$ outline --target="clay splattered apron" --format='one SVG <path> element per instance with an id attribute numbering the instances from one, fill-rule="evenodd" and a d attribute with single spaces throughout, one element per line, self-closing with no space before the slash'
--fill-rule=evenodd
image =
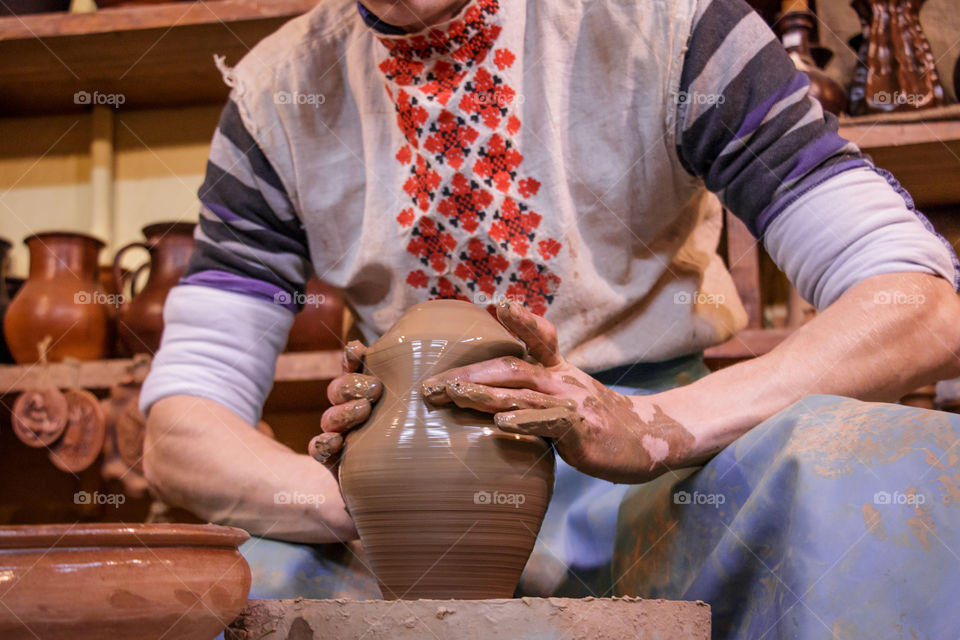
<path id="1" fill-rule="evenodd" d="M 701 599 L 713 606 L 714 638 L 958 638 L 960 627 L 956 598 L 960 585 L 960 419 L 958 415 L 878 403 L 866 403 L 834 396 L 811 396 L 785 410 L 752 430 L 698 471 L 669 474 L 628 493 L 621 507 L 613 569 L 617 593 L 674 599 Z"/>

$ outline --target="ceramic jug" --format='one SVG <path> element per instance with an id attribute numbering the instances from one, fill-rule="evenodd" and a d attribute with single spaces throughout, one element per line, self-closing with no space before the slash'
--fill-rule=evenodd
<path id="1" fill-rule="evenodd" d="M 39 361 L 41 346 L 49 336 L 47 358 L 52 363 L 68 357 L 83 360 L 93 360 L 105 357 L 108 349 L 108 313 L 105 306 L 106 297 L 97 280 L 98 255 L 103 246 L 101 240 L 79 233 L 50 232 L 32 235 L 25 240 L 30 252 L 29 276 L 10 304 L 4 319 L 4 331 L 8 346 L 15 360 L 22 364 Z"/>
<path id="2" fill-rule="evenodd" d="M 821 103 L 824 110 L 837 115 L 845 111 L 847 104 L 846 91 L 820 68 L 826 65 L 832 55 L 829 50 L 821 47 L 815 47 L 816 18 L 814 14 L 808 11 L 791 11 L 781 15 L 775 26 L 782 43 L 797 69 L 805 73 L 810 81 L 810 95 Z M 819 65 L 814 57 L 815 49 L 821 59 Z"/>
<path id="3" fill-rule="evenodd" d="M 163 327 L 163 306 L 170 289 L 177 284 L 185 273 L 195 246 L 193 235 L 196 224 L 177 222 L 165 222 L 145 226 L 142 231 L 147 240 L 128 244 L 119 250 L 114 259 L 114 281 L 120 284 L 121 292 L 129 282 L 130 298 L 123 300 L 118 316 L 118 334 L 123 345 L 133 353 L 154 353 L 159 348 Z M 147 282 L 139 292 L 135 291 L 136 277 L 124 277 L 121 265 L 124 254 L 132 248 L 142 248 L 150 253 L 150 269 Z"/>
<path id="4" fill-rule="evenodd" d="M 339 471 L 342 493 L 385 599 L 450 598 L 511 598 L 537 536 L 553 487 L 554 455 L 549 444 L 539 437 L 515 435 L 499 431 L 488 414 L 451 406 L 431 407 L 421 398 L 421 380 L 447 369 L 501 356 L 523 356 L 524 348 L 484 309 L 465 301 L 437 300 L 415 305 L 365 353 L 366 370 L 383 381 L 384 391 L 366 424 L 348 435 Z"/>

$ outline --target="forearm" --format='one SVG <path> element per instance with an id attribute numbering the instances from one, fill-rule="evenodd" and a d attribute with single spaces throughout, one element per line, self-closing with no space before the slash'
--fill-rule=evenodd
<path id="1" fill-rule="evenodd" d="M 168 503 L 186 508 L 213 522 L 241 527 L 256 535 L 298 542 L 324 543 L 355 538 L 356 534 L 352 521 L 346 512 L 335 477 L 330 471 L 306 455 L 300 455 L 260 433 L 227 409 L 211 400 L 188 396 L 170 396 L 157 401 L 150 410 L 144 452 L 144 466 L 147 479 L 160 497 Z"/>
<path id="2" fill-rule="evenodd" d="M 918 273 L 876 275 L 854 286 L 823 312 L 772 351 L 760 357 L 723 369 L 694 383 L 654 396 L 663 411 L 688 429 L 696 439 L 683 464 L 694 464 L 706 459 L 770 416 L 811 394 L 833 394 L 875 401 L 895 401 L 921 384 L 960 375 L 960 301 L 950 284 L 941 278 Z M 641 397 L 633 400 L 641 405 L 649 401 Z"/>

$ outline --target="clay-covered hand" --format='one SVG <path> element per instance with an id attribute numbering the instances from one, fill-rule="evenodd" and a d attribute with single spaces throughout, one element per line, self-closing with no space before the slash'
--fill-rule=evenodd
<path id="1" fill-rule="evenodd" d="M 627 396 L 614 392 L 564 359 L 559 353 L 556 329 L 550 322 L 533 314 L 515 302 L 504 301 L 496 308 L 499 321 L 526 344 L 529 361 L 513 357 L 503 357 L 447 371 L 423 381 L 422 392 L 429 403 L 436 405 L 453 402 L 458 406 L 495 414 L 495 424 L 504 432 L 538 435 L 552 440 L 558 452 L 568 463 L 587 474 L 617 482 L 642 483 L 673 467 L 689 466 L 694 435 L 662 410 L 655 396 Z"/>
<path id="2" fill-rule="evenodd" d="M 344 441 L 343 434 L 350 429 L 360 425 L 368 418 L 371 412 L 372 403 L 380 398 L 382 391 L 382 383 L 375 377 L 360 373 L 366 348 L 358 341 L 352 341 L 344 347 L 342 366 L 343 374 L 330 382 L 327 389 L 328 398 L 332 406 L 325 410 L 321 418 L 322 433 L 311 440 L 309 444 L 309 455 L 330 467 L 338 462 Z"/>

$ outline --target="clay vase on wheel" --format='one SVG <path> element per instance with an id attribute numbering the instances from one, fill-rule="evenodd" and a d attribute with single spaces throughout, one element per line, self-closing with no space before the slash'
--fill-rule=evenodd
<path id="1" fill-rule="evenodd" d="M 492 416 L 452 405 L 438 408 L 425 404 L 419 387 L 424 378 L 451 368 L 502 356 L 523 356 L 524 348 L 485 309 L 463 301 L 441 300 L 414 305 L 365 355 L 366 369 L 383 382 L 384 391 L 366 424 L 348 435 L 339 472 L 344 501 L 356 524 L 371 567 L 386 599 L 450 598 L 478 599 L 511 597 L 535 541 L 552 492 L 555 455 L 542 438 L 503 433 L 493 426 Z"/>
<path id="2" fill-rule="evenodd" d="M 150 256 L 150 274 L 142 290 L 135 292 L 135 277 L 128 277 L 130 294 L 130 300 L 123 303 L 118 315 L 118 333 L 122 344 L 134 354 L 145 353 L 154 354 L 159 347 L 163 329 L 163 308 L 167 295 L 185 273 L 195 246 L 193 235 L 195 223 L 166 222 L 149 225 L 142 229 L 146 242 L 134 242 L 123 247 L 117 253 L 114 260 L 114 281 L 118 283 L 124 282 L 121 264 L 123 256 L 128 250 L 136 247 L 146 249 Z"/>
<path id="3" fill-rule="evenodd" d="M 97 257 L 104 244 L 98 239 L 79 233 L 52 232 L 32 235 L 25 240 L 30 252 L 29 276 L 8 307 L 4 320 L 4 331 L 10 352 L 18 363 L 26 364 L 40 361 L 40 348 L 49 336 L 49 345 L 46 354 L 48 361 L 55 362 L 68 357 L 83 360 L 93 360 L 105 357 L 108 351 L 108 313 L 103 303 L 105 296 L 97 278 Z"/>

